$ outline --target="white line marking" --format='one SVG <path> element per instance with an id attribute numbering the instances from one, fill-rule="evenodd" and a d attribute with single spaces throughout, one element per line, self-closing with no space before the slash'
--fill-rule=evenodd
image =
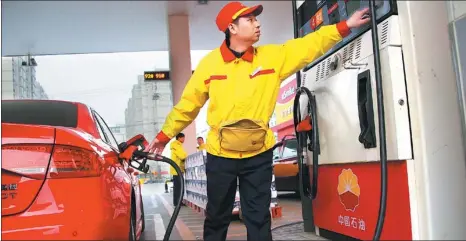
<path id="1" fill-rule="evenodd" d="M 157 208 L 158 206 L 157 201 L 154 194 L 153 194 L 149 197 L 151 197 L 151 201 L 153 206 L 153 208 Z"/>
<path id="2" fill-rule="evenodd" d="M 160 217 L 162 216 L 158 213 L 154 215 L 154 221 L 155 229 L 154 229 L 156 237 L 156 240 L 163 240 L 165 233 L 165 228 L 162 217 Z"/>

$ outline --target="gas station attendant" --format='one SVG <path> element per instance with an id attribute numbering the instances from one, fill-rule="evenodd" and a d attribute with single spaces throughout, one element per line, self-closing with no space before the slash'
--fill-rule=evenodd
<path id="1" fill-rule="evenodd" d="M 240 187 L 241 207 L 249 241 L 272 241 L 270 213 L 272 168 L 272 148 L 276 141 L 273 133 L 268 124 L 276 103 L 281 82 L 322 55 L 349 34 L 352 28 L 356 28 L 368 23 L 370 19 L 362 17 L 368 13 L 368 9 L 356 11 L 349 19 L 333 25 L 323 26 L 318 30 L 301 38 L 293 39 L 281 44 L 272 44 L 254 47 L 260 36 L 260 23 L 256 18 L 263 10 L 262 5 L 248 7 L 238 2 L 230 2 L 221 9 L 216 19 L 217 28 L 227 36 L 220 47 L 213 50 L 202 59 L 187 84 L 179 101 L 168 115 L 162 129 L 146 150 L 152 152 L 161 153 L 166 144 L 192 122 L 208 99 L 210 99 L 207 116 L 207 122 L 210 127 L 206 142 L 207 160 L 206 168 L 208 201 L 204 226 L 204 241 L 225 241 L 235 198 L 238 177 Z"/>

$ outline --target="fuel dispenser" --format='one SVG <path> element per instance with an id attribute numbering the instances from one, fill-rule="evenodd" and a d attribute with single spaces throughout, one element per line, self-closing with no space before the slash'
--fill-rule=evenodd
<path id="1" fill-rule="evenodd" d="M 344 0 L 293 1 L 293 11 L 295 27 L 295 37 L 301 37 L 318 30 L 321 26 L 334 24 L 349 17 L 358 9 L 369 7 L 372 23 L 357 29 L 326 53 L 303 69 L 297 75 L 298 87 L 293 111 L 295 127 L 299 145 L 298 158 L 300 166 L 301 194 L 305 231 L 315 230 L 316 234 L 331 239 L 351 238 L 360 239 L 388 239 L 395 240 L 464 238 L 466 234 L 461 225 L 433 227 L 434 217 L 458 221 L 464 224 L 466 220 L 464 181 L 457 184 L 453 191 L 445 191 L 446 197 L 463 197 L 463 203 L 455 201 L 438 201 L 432 206 L 419 204 L 432 202 L 419 189 L 432 191 L 428 184 L 432 176 L 420 176 L 421 168 L 432 168 L 435 164 L 426 156 L 436 150 L 424 148 L 425 140 L 413 137 L 413 124 L 417 135 L 426 131 L 418 125 L 424 121 L 420 112 L 410 113 L 410 102 L 415 100 L 421 91 L 411 88 L 419 79 L 414 78 L 410 68 L 423 64 L 411 44 L 417 41 L 413 33 L 416 28 L 425 27 L 418 19 L 421 14 L 420 9 L 412 7 L 417 3 L 389 0 L 352 1 Z M 441 213 L 436 210 L 449 204 L 456 206 L 461 214 L 451 212 Z M 464 147 L 454 144 L 451 150 L 464 160 Z M 458 180 L 464 175 L 464 171 L 451 170 Z M 447 76 L 453 71 L 442 65 L 442 73 Z M 434 16 L 434 8 L 430 8 L 425 17 Z M 423 155 L 414 158 L 414 150 Z M 443 54 L 444 61 L 448 61 L 448 55 Z M 426 55 L 434 60 L 434 55 Z M 451 143 L 446 138 L 444 143 Z M 451 233 L 445 234 L 446 229 Z"/>

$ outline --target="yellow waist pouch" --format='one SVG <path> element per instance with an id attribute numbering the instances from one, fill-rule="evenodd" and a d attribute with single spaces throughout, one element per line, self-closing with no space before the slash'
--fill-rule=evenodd
<path id="1" fill-rule="evenodd" d="M 246 152 L 257 151 L 264 147 L 267 133 L 267 129 L 264 124 L 260 121 L 251 120 L 247 119 L 240 120 L 229 122 L 222 125 L 219 129 L 220 143 L 220 147 L 224 149 L 229 151 Z"/>

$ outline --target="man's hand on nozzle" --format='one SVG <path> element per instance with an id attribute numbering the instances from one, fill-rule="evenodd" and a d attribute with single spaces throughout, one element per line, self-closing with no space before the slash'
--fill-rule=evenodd
<path id="1" fill-rule="evenodd" d="M 363 8 L 365 9 L 358 10 L 353 13 L 351 17 L 347 19 L 346 23 L 349 29 L 361 27 L 362 25 L 366 24 L 370 21 L 369 8 Z"/>
<path id="2" fill-rule="evenodd" d="M 166 144 L 167 143 L 162 142 L 156 138 L 154 138 L 154 140 L 150 143 L 149 147 L 148 145 L 144 151 L 146 152 L 158 154 L 162 154 L 164 148 Z"/>

